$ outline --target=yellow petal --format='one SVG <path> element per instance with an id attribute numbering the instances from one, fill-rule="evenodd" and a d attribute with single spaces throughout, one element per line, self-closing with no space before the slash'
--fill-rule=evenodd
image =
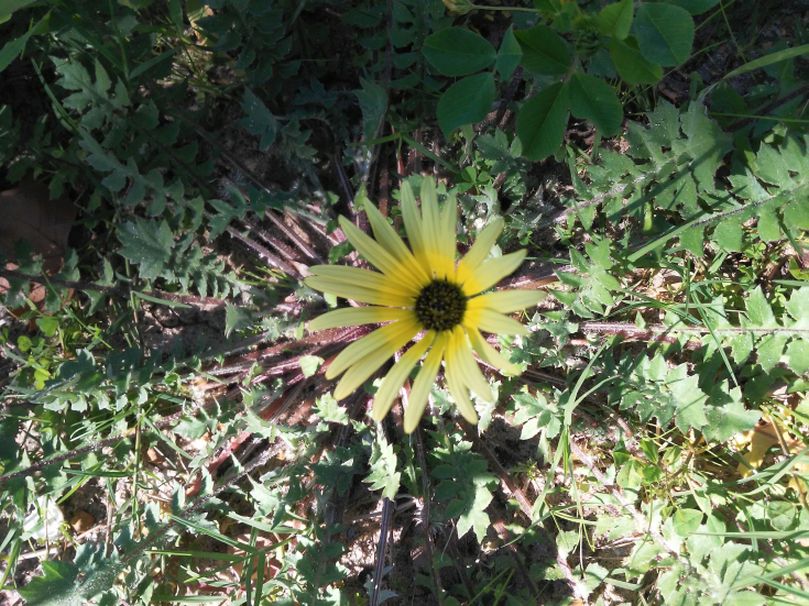
<path id="1" fill-rule="evenodd" d="M 416 205 L 415 197 L 408 181 L 402 183 L 400 191 L 402 215 L 408 239 L 410 246 L 419 262 L 423 262 L 424 256 L 424 239 L 421 218 Z"/>
<path id="2" fill-rule="evenodd" d="M 397 341 L 407 333 L 412 337 L 418 332 L 419 325 L 412 311 L 408 318 L 383 326 L 348 346 L 333 360 L 326 372 L 326 379 L 332 379 L 359 361 L 371 352 L 375 351 L 385 344 Z"/>
<path id="3" fill-rule="evenodd" d="M 440 230 L 441 223 L 434 180 L 426 178 L 421 181 L 420 193 L 422 216 L 422 222 L 425 248 L 429 251 L 437 251 L 437 247 L 442 235 L 439 230 Z"/>
<path id="4" fill-rule="evenodd" d="M 408 298 L 383 291 L 356 286 L 341 280 L 319 276 L 310 276 L 305 279 L 305 283 L 310 287 L 317 290 L 356 301 L 376 305 L 395 307 L 410 307 L 416 302 L 414 297 Z"/>
<path id="5" fill-rule="evenodd" d="M 343 375 L 333 393 L 335 399 L 341 400 L 349 395 L 358 388 L 388 360 L 400 349 L 406 345 L 416 334 L 412 332 L 405 331 L 383 343 L 377 348 L 371 351 L 350 367 Z"/>
<path id="6" fill-rule="evenodd" d="M 307 328 L 313 332 L 331 328 L 346 327 L 400 320 L 410 316 L 412 312 L 406 309 L 387 307 L 353 307 L 333 310 L 325 313 L 310 321 Z"/>
<path id="7" fill-rule="evenodd" d="M 435 381 L 446 347 L 449 334 L 445 331 L 439 333 L 422 366 L 417 375 L 410 393 L 404 417 L 404 431 L 408 434 L 413 432 L 417 426 L 424 412 L 432 385 Z"/>
<path id="8" fill-rule="evenodd" d="M 478 235 L 474 243 L 460 262 L 468 272 L 473 272 L 488 256 L 492 248 L 503 229 L 504 225 L 503 219 L 498 217 L 488 224 Z"/>
<path id="9" fill-rule="evenodd" d="M 467 309 L 463 322 L 464 327 L 468 329 L 474 328 L 488 332 L 499 334 L 528 334 L 528 331 L 524 325 L 517 321 L 507 316 L 484 307 L 483 309 Z"/>
<path id="10" fill-rule="evenodd" d="M 520 367 L 512 363 L 486 341 L 486 340 L 477 329 L 466 329 L 473 347 L 480 358 L 486 363 L 500 370 L 505 374 L 510 375 L 518 375 L 520 372 Z"/>
<path id="11" fill-rule="evenodd" d="M 395 400 L 396 396 L 415 365 L 434 341 L 436 332 L 428 331 L 425 337 L 411 347 L 394 365 L 384 378 L 375 396 L 371 413 L 372 418 L 377 421 L 381 421 L 389 411 Z"/>
<path id="12" fill-rule="evenodd" d="M 395 259 L 388 251 L 344 217 L 340 216 L 338 220 L 341 228 L 352 245 L 364 258 L 388 276 L 398 279 L 405 278 L 412 284 L 418 282 L 418 276 L 414 275 L 400 262 Z"/>
<path id="13" fill-rule="evenodd" d="M 453 337 L 455 341 L 455 357 L 458 364 L 459 375 L 462 379 L 464 383 L 482 399 L 488 402 L 493 402 L 493 395 L 490 385 L 483 375 L 472 354 L 472 350 L 467 338 L 466 333 L 460 326 L 456 326 L 453 330 Z"/>
<path id="14" fill-rule="evenodd" d="M 546 292 L 537 290 L 523 290 L 516 289 L 512 290 L 504 290 L 489 293 L 475 297 L 468 301 L 468 309 L 488 308 L 503 313 L 509 313 L 535 306 L 546 297 Z"/>
<path id="15" fill-rule="evenodd" d="M 469 273 L 465 280 L 462 282 L 464 291 L 467 296 L 471 296 L 483 291 L 493 286 L 505 277 L 512 273 L 521 265 L 525 258 L 526 254 L 525 249 L 486 261 L 478 266 L 474 271 Z"/>
<path id="16" fill-rule="evenodd" d="M 340 281 L 369 290 L 377 290 L 405 298 L 417 295 L 419 291 L 418 287 L 399 278 L 395 279 L 381 273 L 359 268 L 343 266 L 325 265 L 317 265 L 310 268 L 311 276 L 326 278 Z"/>
<path id="17" fill-rule="evenodd" d="M 471 423 L 476 424 L 478 420 L 477 414 L 469 397 L 467 386 L 463 380 L 464 376 L 461 370 L 461 364 L 458 359 L 458 348 L 457 344 L 452 342 L 448 345 L 445 367 L 445 374 L 448 387 L 462 416 Z"/>
<path id="18" fill-rule="evenodd" d="M 441 246 L 440 253 L 444 256 L 451 258 L 454 264 L 457 248 L 456 242 L 457 238 L 456 230 L 457 222 L 457 201 L 456 196 L 452 193 L 445 202 L 441 212 L 440 240 Z"/>
<path id="19" fill-rule="evenodd" d="M 406 266 L 411 273 L 420 279 L 419 287 L 429 282 L 429 275 L 422 266 L 417 263 L 416 259 L 393 228 L 377 208 L 365 197 L 363 207 L 367 215 L 376 239 L 393 257 Z"/>

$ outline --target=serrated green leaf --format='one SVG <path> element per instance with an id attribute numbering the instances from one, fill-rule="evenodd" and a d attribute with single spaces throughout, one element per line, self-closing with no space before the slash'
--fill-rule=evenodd
<path id="1" fill-rule="evenodd" d="M 488 514 L 485 510 L 493 499 L 493 495 L 491 491 L 487 486 L 478 484 L 475 488 L 474 497 L 468 509 L 463 512 L 459 515 L 456 528 L 458 537 L 463 537 L 469 530 L 473 530 L 478 542 L 482 542 L 486 535 L 490 524 L 490 519 Z"/>
<path id="2" fill-rule="evenodd" d="M 764 206 L 759 208 L 758 215 L 757 230 L 761 239 L 766 242 L 771 242 L 781 239 L 783 235 L 781 231 L 779 220 L 776 210 L 770 206 Z"/>
<path id="3" fill-rule="evenodd" d="M 803 374 L 809 372 L 809 341 L 805 339 L 795 339 L 787 346 L 786 351 L 787 364 L 796 374 Z"/>
<path id="4" fill-rule="evenodd" d="M 784 222 L 787 228 L 793 228 L 809 230 L 809 204 L 803 196 L 798 199 L 791 201 L 784 209 L 783 213 L 784 217 Z"/>
<path id="5" fill-rule="evenodd" d="M 397 457 L 391 444 L 387 442 L 381 433 L 377 433 L 377 438 L 372 445 L 372 452 L 369 462 L 370 472 L 363 482 L 369 484 L 371 490 L 381 490 L 383 498 L 394 499 L 400 488 L 401 474 L 397 469 Z"/>
<path id="6" fill-rule="evenodd" d="M 743 229 L 740 220 L 736 218 L 731 218 L 720 222 L 714 230 L 712 240 L 722 249 L 729 252 L 738 252 L 743 249 L 744 237 Z"/>
<path id="7" fill-rule="evenodd" d="M 783 335 L 776 334 L 766 336 L 760 340 L 757 346 L 757 361 L 765 372 L 769 372 L 780 362 L 788 337 Z"/>
<path id="8" fill-rule="evenodd" d="M 564 75 L 572 65 L 573 55 L 569 43 L 550 27 L 541 24 L 528 29 L 515 31 L 515 35 L 521 46 L 523 55 L 521 63 L 526 70 L 540 74 L 553 75 Z"/>
<path id="9" fill-rule="evenodd" d="M 43 576 L 36 577 L 30 580 L 27 585 L 18 591 L 30 606 L 77 606 L 83 602 L 82 596 L 75 592 L 76 584 L 75 580 L 79 572 L 78 568 L 71 563 L 55 560 L 44 560 L 41 565 L 43 572 Z"/>
<path id="10" fill-rule="evenodd" d="M 773 328 L 778 326 L 771 307 L 764 294 L 760 286 L 757 286 L 747 297 L 745 304 L 748 319 L 752 325 L 767 328 Z"/>
<path id="11" fill-rule="evenodd" d="M 786 310 L 795 322 L 795 327 L 805 328 L 809 328 L 809 286 L 802 286 L 801 288 L 794 290 L 791 294 L 789 299 L 785 305 Z"/>
<path id="12" fill-rule="evenodd" d="M 552 439 L 559 435 L 562 425 L 563 414 L 556 405 L 550 405 L 542 394 L 519 393 L 512 396 L 516 406 L 515 415 L 515 423 L 522 426 L 520 440 L 526 440 L 531 439 L 544 430 L 546 439 Z"/>
<path id="13" fill-rule="evenodd" d="M 276 118 L 259 97 L 248 88 L 246 88 L 243 95 L 242 104 L 242 108 L 246 115 L 238 123 L 251 134 L 259 138 L 259 149 L 264 152 L 274 143 L 278 130 L 278 123 Z"/>
<path id="14" fill-rule="evenodd" d="M 695 28 L 693 19 L 687 11 L 680 7 L 665 3 L 652 2 L 641 4 L 637 11 L 633 29 L 637 38 L 641 52 L 646 59 L 654 63 L 667 67 L 677 66 L 685 62 L 690 55 L 694 38 Z"/>
<path id="15" fill-rule="evenodd" d="M 313 376 L 324 361 L 322 357 L 311 355 L 305 355 L 299 357 L 299 364 L 304 377 L 309 377 Z"/>
<path id="16" fill-rule="evenodd" d="M 693 101 L 681 118 L 682 129 L 687 137 L 688 153 L 693 159 L 690 165 L 691 170 L 697 182 L 703 190 L 711 191 L 714 187 L 715 174 L 719 167 L 725 154 L 731 149 L 732 143 L 730 136 L 722 131 L 716 122 L 708 117 L 706 109 L 702 104 Z"/>
<path id="17" fill-rule="evenodd" d="M 784 158 L 772 145 L 762 144 L 755 158 L 756 170 L 756 175 L 762 180 L 773 185 L 780 186 L 785 186 L 790 183 L 791 179 Z"/>
<path id="18" fill-rule="evenodd" d="M 523 155 L 527 158 L 534 160 L 540 160 L 554 153 L 561 145 L 569 116 L 567 86 L 561 83 L 556 83 L 546 88 L 523 104 L 518 113 L 516 123 L 517 134 L 521 142 Z"/>
<path id="19" fill-rule="evenodd" d="M 602 135 L 609 137 L 616 135 L 620 132 L 623 118 L 623 111 L 622 106 L 613 88 L 601 79 L 579 72 L 575 72 L 569 83 L 569 96 L 571 113 L 576 117 L 589 120 L 598 128 Z"/>
<path id="20" fill-rule="evenodd" d="M 744 363 L 753 351 L 754 343 L 754 339 L 752 334 L 748 332 L 737 335 L 731 339 L 731 355 L 734 362 L 740 365 Z"/>
<path id="21" fill-rule="evenodd" d="M 340 406 L 338 402 L 331 394 L 327 393 L 317 399 L 315 408 L 318 415 L 322 420 L 328 423 L 335 423 L 341 425 L 348 425 L 350 420 L 348 415 L 348 411 L 346 407 Z"/>
<path id="22" fill-rule="evenodd" d="M 705 404 L 708 396 L 699 388 L 699 376 L 691 375 L 683 378 L 678 378 L 668 383 L 673 398 L 676 404 L 675 421 L 678 428 L 684 432 L 690 429 L 702 429 L 708 422 L 705 413 Z M 679 374 L 675 371 L 674 375 Z"/>
<path id="23" fill-rule="evenodd" d="M 150 221 L 145 219 L 137 218 L 132 221 L 125 222 L 118 230 L 118 238 L 122 245 L 118 252 L 126 259 L 139 266 L 140 276 L 146 279 L 154 279 L 160 275 L 171 259 L 174 240 L 171 230 L 165 221 Z"/>
<path id="24" fill-rule="evenodd" d="M 459 27 L 450 27 L 433 34 L 426 38 L 422 52 L 429 63 L 440 73 L 447 76 L 465 76 L 490 67 L 495 61 L 497 53 L 494 47 L 484 38 L 478 34 L 467 29 Z"/>
<path id="25" fill-rule="evenodd" d="M 720 406 L 706 405 L 706 416 L 709 422 L 702 430 L 707 440 L 723 442 L 735 435 L 753 428 L 762 414 L 758 411 L 745 409 L 739 388 L 734 388 L 730 394 L 730 401 Z"/>
<path id="26" fill-rule="evenodd" d="M 447 136 L 458 127 L 478 122 L 484 119 L 491 109 L 496 94 L 494 78 L 491 73 L 482 73 L 464 78 L 455 83 L 444 92 L 439 99 L 437 107 L 437 117 L 442 131 Z"/>
<path id="27" fill-rule="evenodd" d="M 235 331 L 236 331 L 249 327 L 252 323 L 252 316 L 248 310 L 239 307 L 229 303 L 225 305 L 225 325 L 224 334 L 227 339 Z"/>
<path id="28" fill-rule="evenodd" d="M 363 78 L 360 79 L 361 88 L 354 91 L 359 103 L 363 118 L 363 134 L 367 141 L 374 138 L 384 119 L 388 104 L 388 98 L 385 89 L 374 81 Z"/>

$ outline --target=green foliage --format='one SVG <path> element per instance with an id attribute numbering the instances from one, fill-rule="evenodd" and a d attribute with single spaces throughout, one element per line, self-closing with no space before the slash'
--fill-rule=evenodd
<path id="1" fill-rule="evenodd" d="M 492 489 L 498 480 L 487 469 L 486 461 L 479 455 L 471 451 L 472 444 L 468 442 L 460 442 L 447 448 L 439 448 L 432 454 L 437 463 L 431 472 L 436 480 L 435 497 L 445 505 L 444 514 L 451 518 L 457 518 L 457 531 L 460 538 L 472 529 L 478 541 L 482 541 L 490 525 L 490 519 L 485 510 L 493 498 Z"/>
<path id="2" fill-rule="evenodd" d="M 399 490 L 401 479 L 401 472 L 397 471 L 398 460 L 392 444 L 386 441 L 382 433 L 378 433 L 372 445 L 371 457 L 369 462 L 370 470 L 368 475 L 363 481 L 368 484 L 371 490 L 380 490 L 383 497 L 389 499 L 394 499 Z"/>
<path id="3" fill-rule="evenodd" d="M 0 602 L 22 598 L 31 604 L 220 602 L 336 605 L 393 602 L 460 604 L 796 604 L 805 599 L 809 321 L 807 246 L 809 157 L 802 59 L 809 49 L 793 8 L 702 0 L 568 2 L 544 0 L 512 6 L 416 0 L 347 3 L 239 0 L 85 3 L 16 0 L 0 7 L 0 181 L 5 191 L 29 180 L 43 185 L 54 202 L 76 209 L 71 234 L 49 251 L 22 241 L 0 251 Z M 453 416 L 448 394 L 433 388 L 423 424 L 410 437 L 401 433 L 399 401 L 382 424 L 366 416 L 376 377 L 339 403 L 323 370 L 366 326 L 309 334 L 305 325 L 325 304 L 300 282 L 312 264 L 360 262 L 336 228 L 336 214 L 350 215 L 364 229 L 361 199 L 377 200 L 395 230 L 401 228 L 399 183 L 432 173 L 439 179 L 439 196 L 458 199 L 459 250 L 464 253 L 496 215 L 506 221 L 495 255 L 527 246 L 529 257 L 506 288 L 545 288 L 553 295 L 520 318 L 531 332 L 515 338 L 488 337 L 524 373 L 514 378 L 483 367 L 497 402 L 474 402 L 482 422 L 474 429 Z M 0 223 L 0 239 L 47 231 L 51 215 L 34 215 L 42 200 L 26 200 L 33 212 Z"/>

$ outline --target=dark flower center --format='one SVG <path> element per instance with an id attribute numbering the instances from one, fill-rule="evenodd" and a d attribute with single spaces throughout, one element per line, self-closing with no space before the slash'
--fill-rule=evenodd
<path id="1" fill-rule="evenodd" d="M 424 328 L 437 331 L 450 330 L 462 322 L 467 305 L 467 298 L 459 286 L 446 280 L 434 280 L 422 289 L 416 301 L 415 308 L 416 316 Z"/>

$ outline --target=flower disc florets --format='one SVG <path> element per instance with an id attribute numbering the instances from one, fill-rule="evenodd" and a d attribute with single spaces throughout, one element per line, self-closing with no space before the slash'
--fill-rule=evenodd
<path id="1" fill-rule="evenodd" d="M 421 290 L 415 304 L 415 312 L 419 321 L 425 329 L 439 331 L 449 330 L 462 323 L 467 304 L 467 299 L 460 286 L 447 280 L 433 280 Z"/>

